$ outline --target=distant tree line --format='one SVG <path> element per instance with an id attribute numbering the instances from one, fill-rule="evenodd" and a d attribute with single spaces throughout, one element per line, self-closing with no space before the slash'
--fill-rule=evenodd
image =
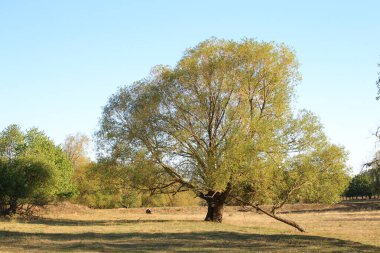
<path id="1" fill-rule="evenodd" d="M 374 158 L 369 162 L 364 165 L 365 170 L 360 173 L 352 178 L 349 185 L 344 194 L 344 197 L 351 199 L 363 198 L 363 197 L 371 199 L 373 197 L 380 198 L 380 151 L 375 153 Z M 376 99 L 380 101 L 380 71 L 379 76 L 376 82 L 377 90 L 377 94 Z M 380 139 L 380 126 L 375 134 L 379 141 Z M 377 65 L 380 67 L 380 64 Z"/>
<path id="2" fill-rule="evenodd" d="M 375 198 L 379 198 L 380 194 L 380 181 L 379 183 L 380 176 L 380 172 L 378 168 L 372 168 L 359 174 L 354 176 L 351 180 L 348 187 L 345 192 L 344 195 L 347 199 L 351 199 L 366 198 L 370 199 Z"/>

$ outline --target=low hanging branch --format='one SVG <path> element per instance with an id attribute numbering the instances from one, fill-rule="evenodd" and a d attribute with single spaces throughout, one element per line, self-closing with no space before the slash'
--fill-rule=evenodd
<path id="1" fill-rule="evenodd" d="M 258 204 L 254 204 L 247 202 L 235 197 L 232 197 L 236 200 L 244 205 L 249 206 L 250 206 L 275 219 L 282 222 L 295 228 L 301 232 L 306 232 L 306 230 L 301 226 L 294 221 L 288 219 L 282 218 L 284 217 L 277 216 L 275 212 L 269 212 L 261 208 Z"/>

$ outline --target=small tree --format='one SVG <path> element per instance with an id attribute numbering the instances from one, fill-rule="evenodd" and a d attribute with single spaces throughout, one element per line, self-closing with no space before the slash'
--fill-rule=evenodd
<path id="1" fill-rule="evenodd" d="M 23 214 L 30 214 L 31 207 L 37 205 L 43 205 L 47 203 L 51 197 L 51 193 L 47 190 L 53 182 L 52 170 L 49 164 L 41 160 L 41 161 L 31 158 L 22 158 L 18 159 L 15 159 L 11 161 L 4 161 L 0 160 L 0 216 L 8 215 L 12 215 L 19 211 Z"/>
<path id="2" fill-rule="evenodd" d="M 0 133 L 0 215 L 11 215 L 17 213 L 22 213 L 25 211 L 24 207 L 28 206 L 27 211 L 31 211 L 30 207 L 36 205 L 43 205 L 58 198 L 66 197 L 71 195 L 74 189 L 70 181 L 73 168 L 67 157 L 60 147 L 55 145 L 44 133 L 34 128 L 23 133 L 18 125 L 11 125 Z"/>
<path id="3" fill-rule="evenodd" d="M 72 135 L 68 135 L 65 140 L 63 144 L 63 150 L 67 155 L 74 166 L 76 170 L 83 166 L 87 166 L 90 162 L 90 159 L 87 154 L 87 150 L 89 145 L 90 139 L 85 135 L 77 133 L 78 134 Z"/>

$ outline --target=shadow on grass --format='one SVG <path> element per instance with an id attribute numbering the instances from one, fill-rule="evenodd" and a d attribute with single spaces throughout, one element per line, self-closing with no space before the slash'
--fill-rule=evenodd
<path id="1" fill-rule="evenodd" d="M 308 210 L 294 210 L 282 211 L 278 213 L 313 213 L 334 212 L 350 212 L 367 211 L 371 211 L 380 210 L 380 200 L 375 199 L 377 200 L 364 200 L 358 201 L 360 200 L 352 201 L 344 201 L 340 203 L 340 205 L 329 208 L 318 210 L 314 209 Z"/>
<path id="2" fill-rule="evenodd" d="M 119 225 L 128 224 L 149 223 L 160 223 L 173 222 L 173 220 L 145 220 L 147 219 L 141 220 L 120 219 L 118 220 L 83 220 L 61 219 L 39 218 L 38 219 L 26 220 L 24 220 L 20 219 L 19 221 L 24 223 L 35 224 L 49 225 L 56 226 L 98 226 Z M 192 221 L 190 220 L 182 220 L 185 221 Z M 180 220 L 175 220 L 178 221 L 182 221 Z"/>
<path id="3" fill-rule="evenodd" d="M 209 252 L 213 251 L 224 252 L 313 252 L 380 252 L 380 247 L 370 246 L 350 241 L 316 236 L 298 235 L 266 235 L 221 231 L 192 232 L 184 233 L 33 233 L 0 231 L 0 251 L 6 250 L 17 251 L 27 251 L 43 252 L 50 251 L 117 252 L 123 251 L 130 252 L 150 252 L 154 251 L 167 252 L 178 252 L 182 251 L 203 252 Z"/>

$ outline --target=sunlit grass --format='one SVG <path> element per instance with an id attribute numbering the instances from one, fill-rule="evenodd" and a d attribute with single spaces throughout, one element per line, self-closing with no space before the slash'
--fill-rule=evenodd
<path id="1" fill-rule="evenodd" d="M 184 252 L 188 251 L 205 252 L 249 252 L 253 251 L 262 252 L 380 252 L 380 211 L 334 212 L 318 212 L 283 214 L 289 218 L 296 220 L 307 229 L 308 233 L 299 233 L 294 229 L 256 212 L 240 212 L 233 208 L 226 208 L 223 224 L 210 223 L 202 221 L 206 209 L 202 207 L 176 208 L 153 208 L 153 215 L 145 214 L 144 209 L 130 209 L 96 210 L 75 206 L 68 205 L 49 208 L 40 219 L 28 221 L 22 220 L 0 220 L 0 252 L 44 252 L 48 251 L 93 252 L 116 252 L 123 251 L 148 252 L 152 251 L 165 252 Z"/>

